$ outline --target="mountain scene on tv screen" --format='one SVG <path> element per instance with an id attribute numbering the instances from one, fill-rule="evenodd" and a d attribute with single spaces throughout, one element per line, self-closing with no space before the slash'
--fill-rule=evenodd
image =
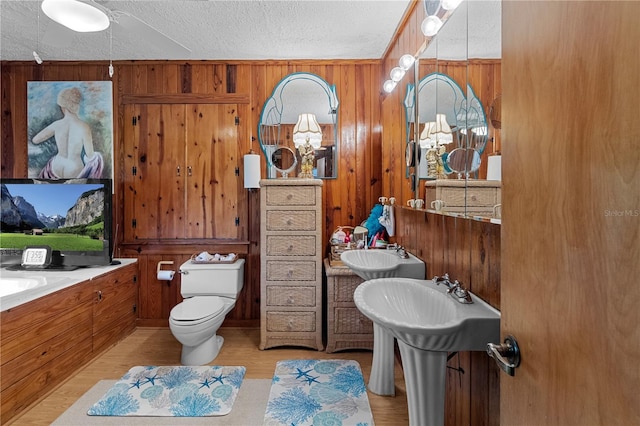
<path id="1" fill-rule="evenodd" d="M 30 197 L 22 186 L 22 195 L 12 195 L 12 188 L 16 192 L 19 185 L 1 184 L 0 225 L 0 248 L 22 248 L 28 246 L 47 245 L 56 250 L 101 250 L 103 246 L 104 232 L 104 193 L 102 188 L 88 189 L 80 194 L 64 211 L 51 214 L 41 213 L 49 210 L 51 202 L 35 196 Z M 46 185 L 52 190 L 53 185 Z M 56 195 L 52 192 L 52 197 Z"/>

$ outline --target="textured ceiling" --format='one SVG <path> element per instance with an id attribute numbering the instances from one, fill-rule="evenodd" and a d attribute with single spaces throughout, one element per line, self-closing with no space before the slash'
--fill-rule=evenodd
<path id="1" fill-rule="evenodd" d="M 162 0 L 115 0 L 94 2 L 110 14 L 112 21 L 110 29 L 97 33 L 76 33 L 50 20 L 40 9 L 40 0 L 0 0 L 0 60 L 33 60 L 32 52 L 37 51 L 43 60 L 141 60 L 145 59 L 196 60 L 380 59 L 386 50 L 411 0 L 196 0 L 184 1 Z M 461 55 L 456 51 L 474 52 L 473 57 L 500 58 L 500 0 L 467 0 L 467 15 L 456 18 L 457 12 L 445 26 L 448 32 L 451 59 Z M 467 26 L 479 28 L 473 33 L 476 43 L 466 42 Z"/>
<path id="2" fill-rule="evenodd" d="M 379 59 L 384 53 L 410 1 L 406 0 L 350 0 L 334 1 L 314 0 L 298 1 L 294 0 L 278 1 L 273 0 L 217 1 L 198 0 L 184 1 L 156 0 L 102 1 L 96 2 L 112 11 L 112 49 L 110 54 L 110 30 L 97 33 L 75 33 L 50 20 L 40 9 L 40 0 L 1 0 L 0 4 L 1 22 L 0 30 L 1 38 L 0 55 L 3 60 L 31 60 L 34 49 L 45 60 L 206 59 L 232 60 L 275 59 Z"/>

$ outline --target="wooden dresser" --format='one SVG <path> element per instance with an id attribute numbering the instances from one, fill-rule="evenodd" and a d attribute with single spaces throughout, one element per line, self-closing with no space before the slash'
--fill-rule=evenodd
<path id="1" fill-rule="evenodd" d="M 281 178 L 261 180 L 261 338 L 259 349 L 265 349 L 277 346 L 303 346 L 319 350 L 323 350 L 322 329 L 322 229 L 322 180 L 315 179 Z"/>
<path id="2" fill-rule="evenodd" d="M 326 352 L 330 353 L 342 350 L 361 349 L 373 349 L 373 322 L 360 312 L 353 301 L 353 294 L 357 286 L 365 281 L 345 266 L 331 265 L 327 258 L 324 262 L 327 281 L 327 341 Z"/>
<path id="3" fill-rule="evenodd" d="M 425 182 L 425 209 L 432 209 L 431 204 L 433 200 L 440 200 L 444 201 L 445 205 L 442 211 L 450 213 L 465 213 L 471 216 L 478 216 L 491 218 L 495 217 L 493 207 L 501 203 L 501 181 L 493 180 L 476 180 L 472 179 L 468 180 L 460 179 L 439 179 Z"/>

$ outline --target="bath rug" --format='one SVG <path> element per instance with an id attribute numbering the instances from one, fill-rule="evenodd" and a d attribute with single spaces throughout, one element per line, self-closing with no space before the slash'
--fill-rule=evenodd
<path id="1" fill-rule="evenodd" d="M 199 426 L 235 426 L 260 425 L 263 419 L 272 379 L 244 379 L 231 412 L 225 416 L 191 417 L 139 417 L 91 416 L 87 415 L 88 408 L 116 383 L 116 380 L 101 380 L 91 388 L 53 422 L 50 426 Z"/>
<path id="2" fill-rule="evenodd" d="M 137 366 L 132 368 L 105 393 L 103 397 L 89 408 L 87 414 L 93 416 L 160 416 L 183 417 L 220 416 L 228 414 L 231 410 L 244 377 L 246 368 L 242 366 Z"/>
<path id="3" fill-rule="evenodd" d="M 313 360 L 299 359 L 279 361 L 276 365 L 268 400 L 263 425 L 267 426 L 286 425 L 348 425 L 369 426 L 374 424 L 363 376 L 358 362 L 351 360 Z"/>

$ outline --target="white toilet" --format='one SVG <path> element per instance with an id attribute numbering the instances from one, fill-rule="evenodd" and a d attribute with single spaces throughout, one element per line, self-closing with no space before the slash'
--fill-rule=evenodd
<path id="1" fill-rule="evenodd" d="M 182 345 L 181 364 L 186 365 L 204 365 L 216 358 L 222 346 L 224 339 L 216 334 L 226 315 L 235 305 L 236 299 L 244 284 L 244 259 L 238 259 L 234 263 L 206 264 L 200 264 L 187 261 L 180 266 L 181 280 L 181 293 L 184 300 L 173 308 L 170 313 L 169 322 L 170 328 L 174 336 Z"/>

